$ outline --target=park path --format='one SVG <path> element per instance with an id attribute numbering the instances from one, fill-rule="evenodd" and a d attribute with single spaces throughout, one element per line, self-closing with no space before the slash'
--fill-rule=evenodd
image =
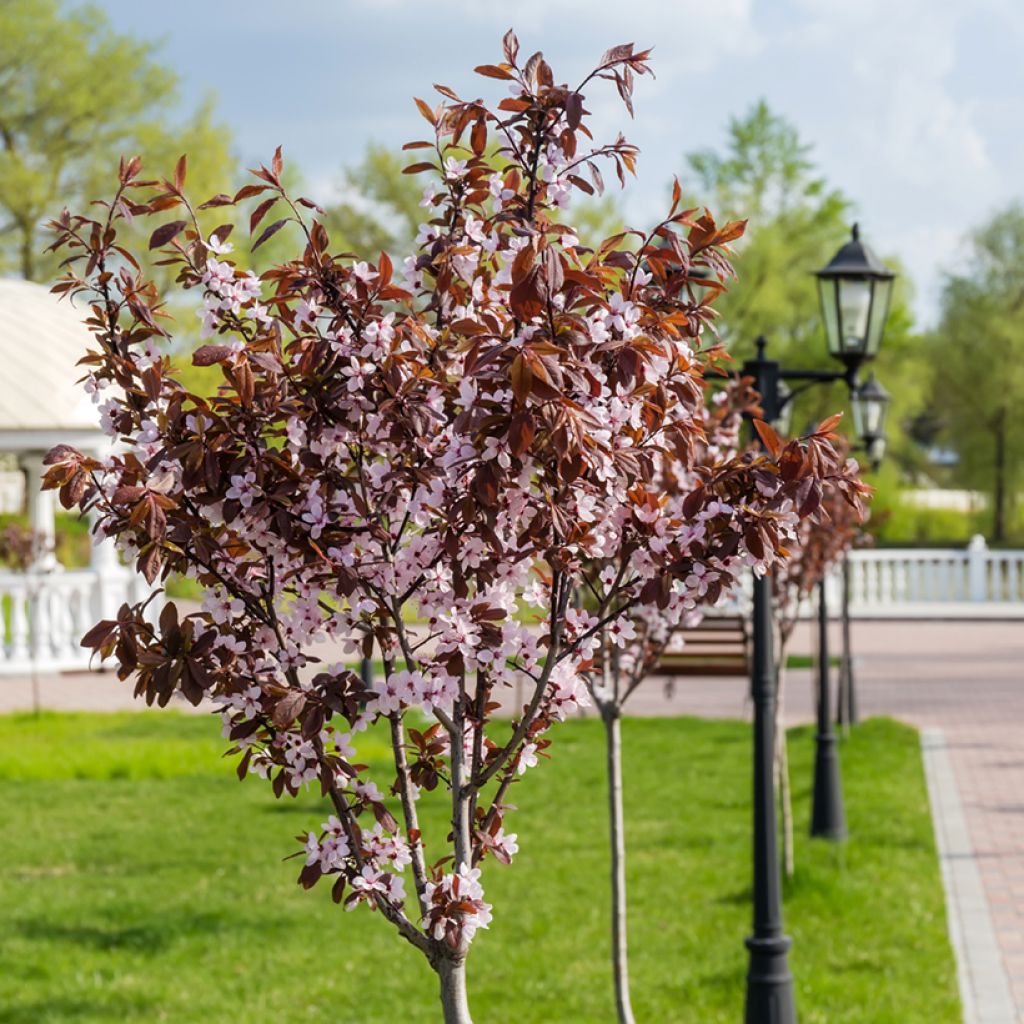
<path id="1" fill-rule="evenodd" d="M 852 626 L 860 716 L 887 715 L 907 722 L 923 730 L 926 766 L 950 912 L 952 937 L 960 955 L 961 987 L 968 1005 L 965 1024 L 1024 1024 L 1024 622 L 944 621 L 858 621 Z M 668 696 L 662 679 L 645 683 L 631 700 L 631 714 L 750 718 L 746 680 L 727 679 L 676 679 Z M 116 711 L 138 707 L 129 685 L 106 673 L 41 677 L 38 684 L 43 708 Z M 813 719 L 812 675 L 808 669 L 788 672 L 785 716 L 788 725 Z M 0 678 L 0 713 L 32 707 L 32 686 L 26 678 Z M 792 651 L 806 653 L 812 649 L 810 627 L 804 624 L 793 639 Z M 838 635 L 834 637 L 831 650 L 838 651 Z"/>

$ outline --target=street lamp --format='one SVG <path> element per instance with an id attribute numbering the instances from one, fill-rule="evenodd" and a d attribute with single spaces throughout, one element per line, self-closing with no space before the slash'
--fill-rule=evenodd
<path id="1" fill-rule="evenodd" d="M 775 748 L 774 720 L 777 691 L 772 644 L 774 624 L 771 576 L 755 577 L 753 586 L 751 696 L 754 712 L 753 817 L 753 933 L 746 941 L 749 954 L 745 1010 L 745 1024 L 796 1024 L 792 977 L 788 964 L 789 939 L 784 933 L 781 896 L 773 767 Z M 829 353 L 844 364 L 844 371 L 786 370 L 766 356 L 766 339 L 757 339 L 757 357 L 744 364 L 743 373 L 754 378 L 765 421 L 776 421 L 799 393 L 816 384 L 844 380 L 852 394 L 858 390 L 857 372 L 862 364 L 877 355 L 891 299 L 893 275 L 861 241 L 855 225 L 851 239 L 817 275 Z M 819 727 L 816 739 L 815 808 L 819 805 L 818 791 L 822 792 L 823 821 L 812 822 L 812 834 L 837 837 L 845 832 L 837 749 L 828 714 L 828 668 L 826 652 L 819 678 Z M 804 382 L 802 387 L 782 393 L 785 381 Z M 827 610 L 823 601 L 819 614 L 827 623 Z M 865 404 L 862 413 L 878 408 Z"/>
<path id="2" fill-rule="evenodd" d="M 821 310 L 830 355 L 844 362 L 854 373 L 862 363 L 876 357 L 890 306 L 895 276 L 860 239 L 859 226 L 854 224 L 850 241 L 840 248 L 828 265 L 817 272 Z"/>
<path id="3" fill-rule="evenodd" d="M 881 454 L 884 450 L 886 421 L 891 397 L 872 372 L 866 381 L 851 395 L 851 404 L 856 434 L 862 439 L 869 458 L 872 459 L 875 453 L 872 449 L 873 445 L 881 441 Z"/>

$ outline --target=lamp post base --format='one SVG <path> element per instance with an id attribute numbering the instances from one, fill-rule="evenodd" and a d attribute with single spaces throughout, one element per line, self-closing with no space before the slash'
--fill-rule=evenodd
<path id="1" fill-rule="evenodd" d="M 788 963 L 789 938 L 783 935 L 773 937 L 751 936 L 745 941 L 750 954 L 745 1006 L 745 1024 L 796 1024 L 796 1016 L 792 977 Z"/>
<path id="2" fill-rule="evenodd" d="M 811 832 L 812 837 L 838 841 L 846 838 L 847 832 L 836 735 L 832 733 L 824 734 L 816 735 L 816 751 Z"/>

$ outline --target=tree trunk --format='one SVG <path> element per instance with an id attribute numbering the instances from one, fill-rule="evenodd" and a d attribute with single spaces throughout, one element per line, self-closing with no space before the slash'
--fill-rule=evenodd
<path id="1" fill-rule="evenodd" d="M 782 720 L 785 690 L 786 662 L 785 643 L 780 643 L 776 672 L 777 684 L 777 696 L 775 710 L 776 757 L 775 764 L 782 822 L 782 840 L 784 869 L 787 877 L 792 877 L 795 871 L 795 862 L 792 801 L 788 756 L 788 747 L 786 731 Z"/>
<path id="2" fill-rule="evenodd" d="M 628 969 L 627 918 L 627 902 L 625 868 L 625 845 L 621 758 L 621 718 L 618 706 L 606 706 L 601 709 L 606 736 L 610 831 L 612 908 L 612 952 L 616 1007 L 619 1024 L 635 1024 L 630 998 Z"/>
<path id="3" fill-rule="evenodd" d="M 472 1024 L 467 995 L 465 960 L 442 957 L 436 967 L 440 982 L 440 994 L 445 1024 Z"/>
<path id="4" fill-rule="evenodd" d="M 22 239 L 20 256 L 21 270 L 22 277 L 26 280 L 30 281 L 34 280 L 36 271 L 35 262 L 35 233 L 30 227 L 21 227 Z"/>
<path id="5" fill-rule="evenodd" d="M 995 419 L 995 450 L 993 510 L 993 531 L 992 540 L 996 543 L 1004 542 L 1006 538 L 1007 499 L 1006 478 L 1006 410 L 1003 406 L 997 413 Z"/>

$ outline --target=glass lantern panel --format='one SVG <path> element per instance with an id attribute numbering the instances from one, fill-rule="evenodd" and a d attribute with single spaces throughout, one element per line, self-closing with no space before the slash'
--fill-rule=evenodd
<path id="1" fill-rule="evenodd" d="M 876 399 L 862 402 L 863 410 L 862 416 L 864 428 L 864 436 L 875 437 L 881 435 L 884 424 L 885 403 Z"/>
<path id="2" fill-rule="evenodd" d="M 867 446 L 867 452 L 868 459 L 873 468 L 877 469 L 883 460 L 886 448 L 886 438 L 882 436 L 871 439 Z"/>
<path id="3" fill-rule="evenodd" d="M 841 352 L 854 354 L 866 352 L 869 317 L 871 309 L 872 283 L 867 279 L 840 279 L 838 283 L 840 316 Z"/>
<path id="4" fill-rule="evenodd" d="M 855 436 L 862 440 L 866 435 L 864 417 L 864 403 L 855 392 L 851 398 L 851 407 Z"/>
<path id="5" fill-rule="evenodd" d="M 839 356 L 842 350 L 839 329 L 838 310 L 836 298 L 837 283 L 835 279 L 829 278 L 819 278 L 818 282 L 820 303 L 828 347 L 829 354 L 833 356 Z"/>
<path id="6" fill-rule="evenodd" d="M 874 294 L 868 330 L 868 341 L 867 354 L 869 358 L 877 355 L 889 312 L 893 288 L 893 279 L 879 279 L 874 282 Z"/>
<path id="7" fill-rule="evenodd" d="M 793 410 L 793 401 L 788 396 L 788 388 L 786 392 L 780 392 L 780 401 L 784 398 L 788 398 L 778 414 L 774 424 L 778 432 L 784 437 L 791 437 Z"/>

